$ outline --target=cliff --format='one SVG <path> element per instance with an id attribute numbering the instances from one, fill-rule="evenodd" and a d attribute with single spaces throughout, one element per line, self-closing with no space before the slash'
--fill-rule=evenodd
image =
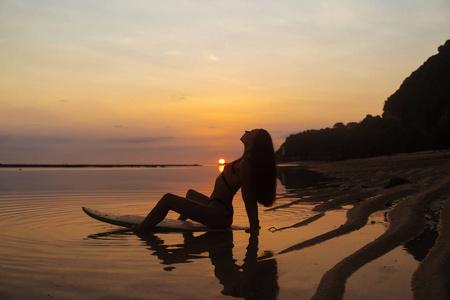
<path id="1" fill-rule="evenodd" d="M 449 111 L 450 109 L 450 39 L 443 45 L 438 48 L 439 53 L 431 57 L 420 67 L 409 76 L 395 93 L 387 99 L 384 105 L 384 109 L 383 118 L 396 121 L 419 130 L 426 139 L 435 141 L 437 146 L 443 142 L 438 140 L 449 137 L 450 121 Z"/>
<path id="2" fill-rule="evenodd" d="M 340 122 L 335 124 L 333 128 L 329 128 L 317 130 L 309 130 L 289 136 L 277 152 L 278 161 L 315 160 L 335 160 L 366 157 L 405 152 L 450 148 L 450 39 L 443 46 L 438 47 L 438 54 L 431 57 L 405 80 L 396 92 L 389 97 L 385 102 L 382 116 L 375 116 L 367 115 L 362 122 L 352 122 L 345 125 Z"/>

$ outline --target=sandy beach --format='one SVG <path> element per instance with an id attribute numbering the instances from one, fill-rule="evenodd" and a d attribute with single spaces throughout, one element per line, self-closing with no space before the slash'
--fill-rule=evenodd
<path id="1" fill-rule="evenodd" d="M 368 217 L 375 212 L 388 209 L 386 215 L 389 225 L 386 231 L 373 241 L 338 262 L 324 274 L 312 299 L 342 299 L 345 294 L 346 281 L 353 273 L 366 264 L 419 236 L 427 229 L 437 229 L 439 235 L 431 249 L 420 249 L 427 254 L 411 278 L 411 285 L 415 299 L 449 299 L 450 295 L 450 259 L 450 155 L 445 151 L 430 151 L 420 153 L 396 155 L 365 159 L 359 159 L 337 162 L 302 162 L 301 165 L 309 170 L 320 173 L 318 180 L 323 186 L 310 192 L 306 188 L 299 197 L 308 201 L 319 203 L 312 210 L 318 213 L 324 213 L 349 205 L 353 206 L 347 213 L 347 221 L 340 227 L 282 250 L 280 254 L 297 251 L 349 233 L 362 228 L 368 224 Z M 300 203 L 298 201 L 272 209 L 280 209 Z M 421 244 L 419 238 L 418 248 L 431 247 L 426 243 Z M 297 178 L 298 185 L 303 178 Z M 310 177 L 305 173 L 305 181 Z"/>

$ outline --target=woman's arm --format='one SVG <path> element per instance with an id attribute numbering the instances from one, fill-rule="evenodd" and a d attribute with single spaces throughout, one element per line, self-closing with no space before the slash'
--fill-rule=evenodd
<path id="1" fill-rule="evenodd" d="M 244 159 L 240 163 L 239 169 L 241 182 L 241 190 L 247 214 L 249 220 L 250 230 L 251 233 L 256 233 L 260 230 L 258 215 L 258 210 L 257 201 L 254 194 L 253 190 L 252 181 L 252 166 L 250 161 Z"/>

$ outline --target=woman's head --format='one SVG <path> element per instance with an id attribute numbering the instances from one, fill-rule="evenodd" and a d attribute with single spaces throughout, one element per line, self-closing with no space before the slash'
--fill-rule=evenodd
<path id="1" fill-rule="evenodd" d="M 245 132 L 241 139 L 247 149 L 249 158 L 252 164 L 252 182 L 254 193 L 259 203 L 265 206 L 272 206 L 275 200 L 276 188 L 276 166 L 274 150 L 272 140 L 270 135 L 265 129 L 253 129 L 255 130 Z"/>

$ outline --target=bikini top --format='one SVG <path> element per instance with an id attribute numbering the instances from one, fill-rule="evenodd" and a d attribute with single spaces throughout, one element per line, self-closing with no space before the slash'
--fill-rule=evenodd
<path id="1" fill-rule="evenodd" d="M 228 189 L 233 195 L 237 193 L 241 186 L 239 180 L 236 179 L 231 177 L 232 176 L 236 177 L 235 171 L 234 168 L 235 163 L 239 161 L 238 159 L 230 164 L 226 165 L 222 173 L 221 174 L 221 178 L 223 182 Z M 231 175 L 230 173 L 231 170 Z M 228 176 L 228 181 L 227 179 Z"/>

